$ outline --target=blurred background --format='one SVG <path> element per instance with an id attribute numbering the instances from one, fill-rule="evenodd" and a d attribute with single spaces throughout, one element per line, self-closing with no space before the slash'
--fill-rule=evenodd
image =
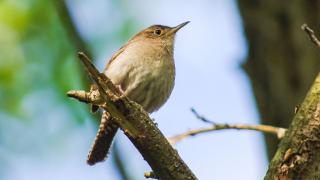
<path id="1" fill-rule="evenodd" d="M 149 166 L 122 132 L 118 133 L 109 158 L 104 162 L 91 167 L 86 164 L 86 157 L 97 130 L 99 120 L 97 115 L 90 114 L 88 106 L 66 97 L 66 92 L 71 89 L 88 89 L 90 82 L 76 56 L 77 51 L 82 50 L 90 55 L 101 71 L 111 55 L 134 34 L 151 25 L 158 24 L 173 26 L 185 21 L 192 21 L 177 34 L 175 48 L 175 59 L 177 71 L 175 88 L 168 102 L 158 111 L 151 115 L 157 122 L 160 128 L 166 136 L 176 135 L 189 129 L 209 126 L 196 119 L 190 111 L 193 106 L 200 114 L 217 123 L 261 123 L 284 127 L 288 127 L 294 114 L 294 107 L 300 103 L 320 68 L 319 53 L 300 29 L 301 23 L 307 23 L 319 34 L 320 4 L 318 0 L 281 2 L 276 0 L 264 1 L 249 0 L 245 1 L 225 0 L 178 1 L 162 0 L 157 1 L 101 0 L 58 0 L 54 1 L 36 0 L 0 0 L 0 180 L 79 179 L 137 180 L 144 179 L 143 173 L 150 170 Z M 201 135 L 184 140 L 175 146 L 181 156 L 200 180 L 223 179 L 240 179 L 253 180 L 262 179 L 267 169 L 268 160 L 274 155 L 278 141 L 274 136 L 265 136 L 257 132 L 225 130 Z"/>

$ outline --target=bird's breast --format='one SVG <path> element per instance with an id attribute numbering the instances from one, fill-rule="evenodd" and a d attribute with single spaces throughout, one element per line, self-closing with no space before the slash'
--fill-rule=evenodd
<path id="1" fill-rule="evenodd" d="M 173 55 L 163 48 L 150 45 L 141 47 L 137 46 L 128 47 L 125 51 L 114 60 L 107 70 L 106 74 L 113 82 L 121 86 L 127 96 L 134 101 L 142 105 L 146 111 L 151 112 L 155 111 L 164 104 L 170 95 L 173 89 L 175 76 L 175 69 Z"/>

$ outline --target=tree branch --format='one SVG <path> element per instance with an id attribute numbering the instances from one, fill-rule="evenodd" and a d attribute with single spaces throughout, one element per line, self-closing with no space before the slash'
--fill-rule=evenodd
<path id="1" fill-rule="evenodd" d="M 148 178 L 153 179 L 158 179 L 152 171 L 150 172 L 146 172 L 144 173 L 144 177 L 148 179 Z"/>
<path id="2" fill-rule="evenodd" d="M 305 31 L 309 37 L 312 42 L 319 48 L 320 48 L 320 42 L 316 36 L 315 35 L 313 30 L 309 27 L 308 26 L 307 24 L 303 24 L 301 27 L 301 29 Z"/>
<path id="3" fill-rule="evenodd" d="M 174 145 L 175 144 L 180 141 L 184 140 L 186 138 L 200 134 L 219 130 L 231 129 L 242 130 L 253 130 L 271 134 L 274 134 L 280 139 L 284 137 L 286 130 L 285 128 L 276 127 L 267 125 L 260 125 L 240 124 L 220 124 L 209 120 L 203 116 L 199 115 L 197 111 L 193 108 L 191 108 L 192 113 L 200 120 L 204 122 L 212 124 L 212 126 L 210 127 L 201 128 L 189 130 L 185 132 L 168 138 L 169 142 Z"/>
<path id="4" fill-rule="evenodd" d="M 84 41 L 76 27 L 75 24 L 72 19 L 65 0 L 56 0 L 52 2 L 55 4 L 55 5 L 60 19 L 64 27 L 66 28 L 68 36 L 76 49 L 79 51 L 86 51 L 86 52 L 90 57 L 91 55 L 91 54 L 88 47 L 86 42 Z"/>
<path id="5" fill-rule="evenodd" d="M 68 96 L 75 98 L 87 103 L 91 103 L 99 106 L 110 113 L 116 123 L 123 131 L 139 151 L 144 158 L 148 163 L 152 169 L 156 177 L 165 180 L 186 179 L 190 180 L 197 179 L 188 167 L 179 156 L 176 150 L 174 150 L 170 144 L 151 119 L 146 111 L 145 112 L 141 106 L 124 96 L 118 96 L 117 88 L 112 83 L 103 73 L 99 73 L 98 71 L 90 61 L 88 57 L 83 53 L 79 53 L 80 60 L 84 63 L 89 75 L 94 81 L 98 88 L 100 96 L 95 99 L 86 98 L 90 97 L 89 92 L 76 94 L 77 91 L 72 91 L 68 92 Z"/>
<path id="6" fill-rule="evenodd" d="M 241 130 L 251 130 L 258 131 L 262 132 L 276 135 L 279 139 L 283 138 L 285 134 L 286 130 L 285 128 L 282 128 L 265 125 L 259 125 L 241 124 L 214 124 L 210 127 L 201 128 L 189 130 L 185 132 L 168 138 L 168 139 L 171 144 L 175 144 L 180 141 L 188 137 L 193 136 L 204 133 L 220 130 L 232 129 Z"/>
<path id="7" fill-rule="evenodd" d="M 320 171 L 318 170 L 320 167 L 319 160 L 320 162 L 320 74 L 318 74 L 314 83 L 302 104 L 294 118 L 291 125 L 282 141 L 276 153 L 269 166 L 269 169 L 266 175 L 265 179 L 269 180 L 280 179 L 318 179 L 320 176 Z"/>

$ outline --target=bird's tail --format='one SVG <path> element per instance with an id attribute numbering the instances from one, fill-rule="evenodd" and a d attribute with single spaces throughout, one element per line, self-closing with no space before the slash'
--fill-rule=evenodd
<path id="1" fill-rule="evenodd" d="M 108 153 L 114 137 L 118 129 L 118 126 L 113 122 L 112 118 L 108 112 L 104 111 L 101 118 L 100 126 L 92 147 L 88 155 L 87 163 L 90 165 L 94 165 L 95 163 L 103 161 L 107 156 Z"/>

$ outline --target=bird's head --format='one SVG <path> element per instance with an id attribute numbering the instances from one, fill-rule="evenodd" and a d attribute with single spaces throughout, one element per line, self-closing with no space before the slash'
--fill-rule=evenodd
<path id="1" fill-rule="evenodd" d="M 174 27 L 170 27 L 162 25 L 153 25 L 143 30 L 137 34 L 131 39 L 133 40 L 143 40 L 159 42 L 166 45 L 173 45 L 176 32 L 180 30 L 183 27 L 191 21 L 187 21 L 187 22 L 182 23 Z"/>

